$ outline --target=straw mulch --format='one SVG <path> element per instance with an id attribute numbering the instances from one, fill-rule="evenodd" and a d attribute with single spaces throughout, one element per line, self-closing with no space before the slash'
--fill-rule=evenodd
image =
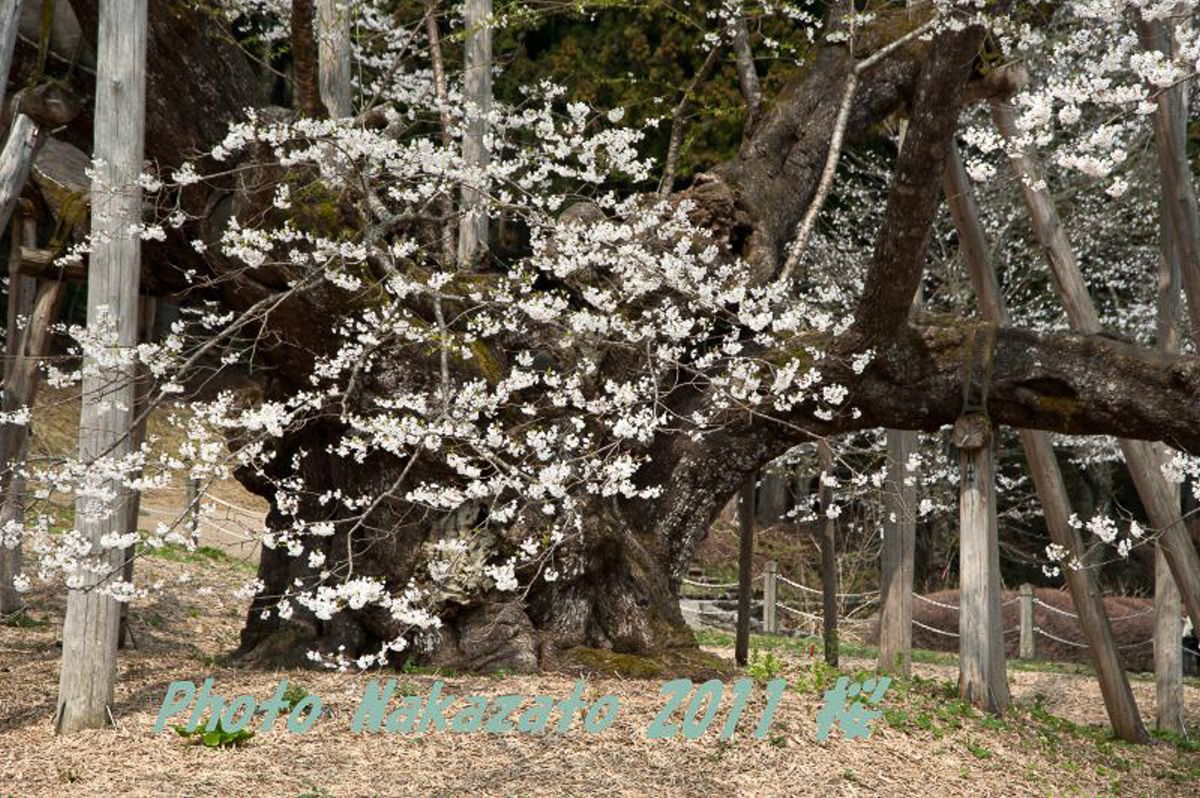
<path id="1" fill-rule="evenodd" d="M 138 565 L 169 583 L 164 594 L 133 607 L 138 649 L 121 653 L 114 728 L 57 738 L 50 727 L 56 690 L 61 601 L 49 595 L 33 595 L 34 617 L 48 622 L 39 628 L 0 627 L 0 795 L 29 796 L 303 796 L 621 796 L 928 795 L 1014 796 L 1060 794 L 1195 795 L 1200 757 L 1166 745 L 1131 747 L 1063 733 L 1055 739 L 1020 721 L 998 731 L 975 721 L 901 729 L 879 719 L 869 740 L 815 740 L 820 694 L 788 689 L 766 739 L 755 739 L 752 731 L 765 704 L 763 688 L 756 687 L 736 734 L 728 743 L 717 740 L 729 698 L 705 735 L 697 740 L 646 740 L 645 731 L 663 704 L 659 682 L 596 677 L 588 681 L 587 696 L 618 695 L 622 705 L 615 724 L 595 736 L 576 727 L 566 734 L 351 734 L 350 721 L 368 677 L 324 672 L 247 670 L 213 664 L 234 647 L 246 607 L 230 596 L 232 588 L 250 574 L 217 564 L 190 564 L 148 560 Z M 282 721 L 241 748 L 214 751 L 190 743 L 170 731 L 157 736 L 151 730 L 169 682 L 179 679 L 201 680 L 210 675 L 225 698 L 246 694 L 265 701 L 283 676 L 321 697 L 332 713 L 305 735 L 290 734 Z M 1012 673 L 1015 698 L 1029 702 L 1036 691 L 1047 696 L 1046 708 L 1081 723 L 1104 721 L 1095 681 L 1075 674 Z M 444 689 L 451 694 L 568 696 L 575 680 L 571 675 L 450 676 Z M 794 685 L 811 673 L 811 661 L 787 658 L 783 675 Z M 434 676 L 394 673 L 407 690 L 426 695 Z M 1200 691 L 1188 688 L 1188 716 L 1200 718 Z M 1145 711 L 1152 709 L 1152 685 L 1138 683 L 1138 698 Z M 954 678 L 953 668 L 919 667 L 924 676 Z M 883 705 L 917 713 L 900 698 Z"/>

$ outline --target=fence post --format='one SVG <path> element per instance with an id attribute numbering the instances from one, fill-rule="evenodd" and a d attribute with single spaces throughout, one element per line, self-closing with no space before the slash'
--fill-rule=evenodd
<path id="1" fill-rule="evenodd" d="M 192 541 L 194 545 L 199 545 L 200 483 L 200 479 L 192 477 L 188 481 L 188 491 L 187 496 L 189 520 Z"/>
<path id="2" fill-rule="evenodd" d="M 773 634 L 778 633 L 776 604 L 777 578 L 777 564 L 775 560 L 766 561 L 763 577 L 764 581 L 763 606 L 763 623 L 764 633 Z"/>
<path id="3" fill-rule="evenodd" d="M 1019 659 L 1035 659 L 1034 610 L 1034 593 L 1033 586 L 1027 582 L 1020 586 L 1020 632 Z"/>
<path id="4" fill-rule="evenodd" d="M 748 661 L 752 595 L 753 589 L 751 576 L 754 532 L 754 505 L 757 477 L 757 473 L 751 473 L 742 486 L 739 505 L 739 520 L 740 526 L 739 549 L 738 603 L 735 643 L 735 661 L 740 666 L 745 666 Z"/>

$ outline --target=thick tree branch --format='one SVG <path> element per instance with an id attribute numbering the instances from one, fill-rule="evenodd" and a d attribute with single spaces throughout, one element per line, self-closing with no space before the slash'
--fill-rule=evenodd
<path id="1" fill-rule="evenodd" d="M 968 75 L 983 37 L 982 28 L 970 27 L 937 35 L 928 60 L 918 80 L 912 112 L 880 230 L 851 333 L 855 346 L 866 348 L 889 336 L 906 322 L 924 267 L 930 229 L 942 196 L 942 177 L 950 141 L 956 127 Z"/>

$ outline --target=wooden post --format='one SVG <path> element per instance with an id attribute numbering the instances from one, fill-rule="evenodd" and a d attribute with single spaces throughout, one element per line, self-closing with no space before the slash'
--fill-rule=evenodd
<path id="1" fill-rule="evenodd" d="M 349 6 L 353 0 L 317 0 L 319 81 L 319 89 L 322 100 L 332 118 L 344 118 L 353 115 L 353 100 L 351 76 L 351 15 Z"/>
<path id="2" fill-rule="evenodd" d="M 1154 654 L 1156 702 L 1155 729 L 1178 733 L 1184 733 L 1182 690 L 1183 667 L 1181 642 L 1182 638 L 1182 625 L 1180 620 L 1181 602 L 1179 593 L 1162 550 L 1156 549 L 1155 561 L 1154 630 Z"/>
<path id="3" fill-rule="evenodd" d="M 881 563 L 881 597 L 878 670 L 911 676 L 912 604 L 914 571 L 916 486 L 914 481 L 908 479 L 906 464 L 916 445 L 916 432 L 887 430 L 887 462 L 888 476 L 885 484 L 883 541 Z"/>
<path id="4" fill-rule="evenodd" d="M 818 456 L 821 478 L 819 482 L 819 500 L 822 516 L 822 532 L 820 541 L 822 593 L 822 619 L 824 658 L 827 664 L 836 667 L 839 661 L 839 648 L 837 590 L 838 586 L 836 544 L 836 523 L 829 513 L 832 503 L 832 489 L 823 482 L 826 474 L 832 475 L 834 467 L 832 449 L 825 440 L 818 442 Z"/>
<path id="5" fill-rule="evenodd" d="M 1121 665 L 1102 597 L 1093 570 L 1065 568 L 1064 573 L 1098 676 L 1105 704 L 1115 733 L 1122 739 L 1132 742 L 1144 742 L 1148 739 L 1127 677 Z M 1008 314 L 988 252 L 987 241 L 981 226 L 971 187 L 956 146 L 951 146 L 946 169 L 945 192 L 959 237 L 959 246 L 967 264 L 969 276 L 984 319 L 999 325 L 1008 324 Z M 1082 558 L 1084 550 L 1078 531 L 1070 525 L 1071 506 L 1049 436 L 1042 431 L 1018 430 L 1051 540 L 1065 550 L 1069 559 Z"/>
<path id="6" fill-rule="evenodd" d="M 478 170 L 479 180 L 483 180 L 489 163 L 489 152 L 486 145 L 492 99 L 492 33 L 491 28 L 492 0 L 464 0 L 463 11 L 466 36 L 464 81 L 463 88 L 467 119 L 462 142 L 463 161 L 467 166 Z M 484 185 L 472 185 L 468 183 L 463 185 L 461 205 L 462 217 L 459 228 L 458 260 L 460 268 L 471 268 L 476 264 L 488 242 L 488 217 L 485 206 Z"/>
<path id="7" fill-rule="evenodd" d="M 19 17 L 22 4 L 20 0 L 0 0 L 0 116 L 2 116 L 6 94 L 6 89 L 12 60 L 15 50 Z"/>
<path id="8" fill-rule="evenodd" d="M 1156 698 L 1156 729 L 1184 733 L 1183 713 L 1181 597 L 1162 548 L 1156 544 L 1155 558 L 1154 629 L 1154 655 Z M 1183 264 L 1179 242 L 1180 233 L 1169 207 L 1168 192 L 1186 205 L 1191 186 L 1189 178 L 1186 189 L 1181 190 L 1165 181 L 1159 204 L 1160 228 L 1160 257 L 1157 297 L 1156 349 L 1178 355 L 1182 338 L 1181 289 Z M 1177 84 L 1163 90 L 1158 101 L 1156 127 L 1168 126 L 1157 133 L 1161 169 L 1165 178 L 1181 160 L 1186 174 L 1187 154 L 1176 151 L 1185 147 L 1186 137 L 1185 107 L 1186 94 L 1182 85 Z M 1171 39 L 1163 49 L 1172 50 L 1173 41 L 1165 25 L 1145 23 L 1142 34 L 1153 44 L 1156 35 Z M 1180 485 L 1173 485 L 1173 501 L 1182 510 Z"/>
<path id="9" fill-rule="evenodd" d="M 1187 109 L 1185 85 L 1177 84 L 1157 91 L 1155 117 L 1156 154 L 1158 158 L 1163 209 L 1172 231 L 1172 239 L 1183 288 L 1188 298 L 1188 308 L 1193 329 L 1200 332 L 1200 217 L 1187 152 Z M 1140 20 L 1140 37 L 1145 49 L 1159 51 L 1170 57 L 1178 54 L 1178 45 L 1174 37 L 1173 22 Z"/>
<path id="10" fill-rule="evenodd" d="M 194 546 L 198 546 L 200 542 L 199 535 L 200 511 L 200 480 L 191 476 L 188 481 L 188 490 L 187 494 L 189 525 L 191 539 Z"/>
<path id="11" fill-rule="evenodd" d="M 137 316 L 141 242 L 128 231 L 142 220 L 141 191 L 137 181 L 144 165 L 145 95 L 145 61 L 147 30 L 147 0 L 101 3 L 97 37 L 97 66 L 94 135 L 95 176 L 91 193 L 92 231 L 96 236 L 88 271 L 88 328 L 115 325 L 115 347 L 134 347 L 137 342 Z M 81 582 L 68 592 L 55 727 L 59 734 L 104 725 L 109 719 L 115 684 L 119 603 L 97 588 L 121 571 L 121 550 L 101 549 L 100 539 L 107 534 L 123 532 L 128 491 L 121 485 L 111 485 L 118 497 L 110 514 L 97 516 L 88 499 L 77 499 L 76 528 L 90 543 L 102 571 L 85 570 L 77 575 Z M 100 366 L 84 377 L 80 425 L 80 460 L 88 464 L 105 455 L 119 461 L 129 452 L 132 415 L 136 399 L 133 365 Z"/>
<path id="12" fill-rule="evenodd" d="M 1161 531 L 1160 543 L 1194 625 L 1200 629 L 1200 557 L 1182 520 L 1172 489 L 1161 472 L 1161 458 L 1154 445 L 1146 441 L 1121 440 L 1120 444 L 1138 493 L 1152 525 Z M 1030 152 L 1018 151 L 1009 155 L 1019 177 L 1035 230 L 1051 269 L 1055 284 L 1074 329 L 1081 334 L 1101 333 L 1098 317 L 1083 280 L 1069 242 L 1047 191 L 1040 165 Z M 1016 121 L 1011 107 L 998 99 L 991 102 L 993 118 L 1001 134 L 1010 141 L 1017 137 Z"/>
<path id="13" fill-rule="evenodd" d="M 1034 587 L 1028 583 L 1023 583 L 1020 587 L 1020 623 L 1019 658 L 1028 660 L 1036 658 L 1034 599 Z"/>
<path id="14" fill-rule="evenodd" d="M 17 113 L 11 125 L 3 149 L 0 153 L 0 230 L 8 224 L 30 172 L 35 157 L 45 136 L 40 126 L 29 116 L 23 113 Z"/>
<path id="15" fill-rule="evenodd" d="M 740 525 L 739 552 L 738 603 L 735 646 L 735 660 L 738 665 L 744 666 L 748 663 L 751 604 L 753 587 L 751 574 L 752 565 L 754 527 L 754 503 L 756 475 L 752 474 L 746 481 L 741 490 L 739 505 L 739 521 Z"/>
<path id="16" fill-rule="evenodd" d="M 1001 622 L 999 561 L 993 438 L 990 422 L 981 414 L 963 415 L 956 423 L 953 434 L 954 444 L 960 449 L 960 600 L 959 607 L 960 651 L 960 694 L 963 699 L 991 712 L 1002 714 L 1009 705 L 1003 632 Z"/>
<path id="17" fill-rule="evenodd" d="M 769 634 L 774 634 L 778 632 L 777 623 L 777 562 L 771 559 L 765 565 L 763 577 L 764 581 L 763 602 L 763 632 Z"/>
<path id="18" fill-rule="evenodd" d="M 7 307 L 7 322 L 3 371 L 3 411 L 11 413 L 29 405 L 28 396 L 16 383 L 23 370 L 24 341 L 33 305 L 36 281 L 19 274 L 22 245 L 36 246 L 36 222 L 30 210 L 22 209 L 14 217 L 11 229 Z M 3 505 L 0 509 L 0 537 L 4 525 L 24 522 L 24 479 L 17 473 L 24 464 L 28 425 L 0 425 L 0 491 L 3 495 Z M 24 604 L 14 586 L 14 579 L 21 570 L 22 554 L 20 540 L 11 548 L 0 543 L 0 615 L 6 615 L 17 611 Z M 25 329 L 20 328 L 20 319 L 25 319 Z"/>

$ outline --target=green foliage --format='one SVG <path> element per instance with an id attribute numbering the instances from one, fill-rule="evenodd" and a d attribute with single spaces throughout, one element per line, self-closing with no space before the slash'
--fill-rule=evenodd
<path id="1" fill-rule="evenodd" d="M 40 619 L 31 615 L 25 607 L 11 614 L 4 616 L 0 616 L 0 624 L 8 627 L 25 629 L 44 628 L 49 626 L 49 621 L 45 619 Z"/>
<path id="2" fill-rule="evenodd" d="M 756 680 L 765 683 L 777 677 L 783 668 L 783 662 L 770 651 L 754 650 L 747 666 L 747 674 Z"/>
<path id="3" fill-rule="evenodd" d="M 289 711 L 294 710 L 298 704 L 310 695 L 309 691 L 299 684 L 291 683 L 284 692 L 282 699 Z"/>
<path id="4" fill-rule="evenodd" d="M 229 731 L 224 728 L 223 723 L 219 718 L 214 730 L 207 731 L 208 719 L 206 718 L 197 724 L 195 728 L 189 731 L 185 725 L 174 725 L 174 730 L 182 737 L 189 738 L 209 748 L 225 748 L 237 746 L 244 744 L 255 736 L 255 732 L 244 728 L 237 731 Z"/>
<path id="5" fill-rule="evenodd" d="M 969 740 L 964 743 L 972 755 L 979 759 L 989 759 L 992 755 L 991 750 L 984 746 Z"/>

